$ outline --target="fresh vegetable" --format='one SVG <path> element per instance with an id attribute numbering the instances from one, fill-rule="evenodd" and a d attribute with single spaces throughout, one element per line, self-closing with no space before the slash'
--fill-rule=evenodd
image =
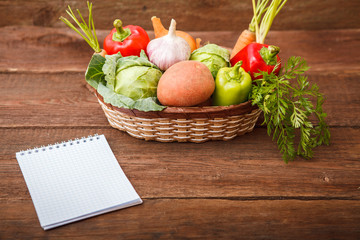
<path id="1" fill-rule="evenodd" d="M 103 70 L 106 75 L 107 86 L 112 89 L 117 93 L 131 98 L 135 100 L 143 98 L 152 97 L 156 97 L 156 91 L 158 82 L 162 74 L 158 67 L 151 63 L 147 58 L 134 56 L 122 57 L 119 53 L 119 57 L 115 62 L 111 59 L 104 63 Z"/>
<path id="2" fill-rule="evenodd" d="M 93 55 L 86 72 L 85 77 L 86 81 L 102 96 L 105 102 L 117 107 L 132 109 L 136 109 L 142 111 L 162 111 L 165 107 L 156 103 L 156 93 L 157 85 L 162 73 L 157 67 L 148 60 L 144 51 L 143 50 L 140 57 L 134 56 L 122 57 L 120 53 L 112 55 L 108 55 L 104 58 L 98 54 Z"/>
<path id="3" fill-rule="evenodd" d="M 262 76 L 262 79 L 255 80 L 256 84 L 253 86 L 251 98 L 253 105 L 257 105 L 264 113 L 264 123 L 267 127 L 267 132 L 269 136 L 271 135 L 276 142 L 285 162 L 292 160 L 297 156 L 308 158 L 313 157 L 313 148 L 323 144 L 329 145 L 330 135 L 329 129 L 325 121 L 326 113 L 323 111 L 322 106 L 324 99 L 323 95 L 319 92 L 319 88 L 314 84 L 311 86 L 306 76 L 304 76 L 305 71 L 309 69 L 305 60 L 298 57 L 290 57 L 286 64 L 281 70 L 279 76 L 272 72 L 263 72 L 254 75 Z M 312 119 L 316 118 L 317 125 Z M 296 150 L 295 144 L 298 145 Z"/>
<path id="4" fill-rule="evenodd" d="M 236 43 L 231 52 L 231 54 L 230 59 L 231 59 L 240 51 L 247 45 L 256 41 L 256 36 L 254 32 L 247 29 L 244 29 L 238 38 L 237 42 Z"/>
<path id="5" fill-rule="evenodd" d="M 274 19 L 284 5 L 288 0 L 271 0 L 269 5 L 269 0 L 258 0 L 256 4 L 254 0 L 252 0 L 254 14 L 248 29 L 243 31 L 240 35 L 231 53 L 231 59 L 239 52 L 245 47 L 249 44 L 253 42 L 263 43 L 269 31 Z"/>
<path id="6" fill-rule="evenodd" d="M 104 50 L 110 55 L 116 54 L 116 53 L 120 52 L 122 56 L 126 57 L 127 56 L 140 56 L 141 50 L 146 50 L 147 45 L 150 40 L 148 35 L 144 29 L 139 26 L 129 25 L 122 28 L 122 21 L 118 19 L 113 22 L 114 27 L 108 36 L 105 38 L 103 46 Z"/>
<path id="7" fill-rule="evenodd" d="M 172 18 L 168 34 L 162 37 L 151 40 L 147 47 L 147 53 L 150 61 L 158 66 L 162 70 L 164 71 L 174 64 L 178 62 L 188 60 L 191 54 L 191 50 L 189 44 L 182 38 L 176 35 L 176 21 Z"/>
<path id="8" fill-rule="evenodd" d="M 158 18 L 155 16 L 154 15 L 151 19 L 153 26 L 154 30 L 155 38 L 159 38 L 164 36 L 168 34 L 168 30 L 164 28 L 164 27 L 161 22 L 160 18 Z M 196 38 L 196 40 L 189 34 L 185 32 L 177 30 L 176 33 L 177 36 L 181 37 L 187 41 L 191 49 L 191 53 L 192 52 L 196 49 L 199 48 L 201 40 L 200 38 Z"/>
<path id="9" fill-rule="evenodd" d="M 241 62 L 239 62 L 233 67 L 225 67 L 220 69 L 216 77 L 215 84 L 215 90 L 213 96 L 213 105 L 218 106 L 226 106 L 239 104 L 248 100 L 249 93 L 251 92 L 252 86 L 252 80 L 250 76 L 241 66 Z"/>
<path id="10" fill-rule="evenodd" d="M 246 72 L 249 72 L 253 80 L 261 78 L 261 75 L 254 76 L 256 73 L 265 72 L 269 73 L 273 72 L 278 75 L 281 67 L 281 61 L 278 55 L 280 48 L 275 46 L 271 46 L 264 44 L 255 43 L 251 43 L 244 48 L 237 54 L 231 60 L 231 65 L 234 66 L 237 62 L 242 61 L 242 66 Z"/>
<path id="11" fill-rule="evenodd" d="M 253 16 L 248 29 L 243 30 L 238 38 L 236 43 L 233 48 L 231 54 L 231 59 L 240 51 L 249 44 L 255 42 L 256 42 L 256 36 L 255 31 L 257 20 L 257 16 L 261 16 L 265 13 L 267 4 L 268 4 L 268 0 L 266 1 L 260 0 L 256 6 L 255 4 L 255 11 L 257 13 Z"/>
<path id="12" fill-rule="evenodd" d="M 190 106 L 194 106 L 202 103 L 209 99 L 213 92 L 215 87 L 214 80 L 208 68 L 203 63 L 195 61 L 183 61 L 175 64 L 168 69 L 161 77 L 158 85 L 157 96 L 161 104 L 168 106 L 176 106 L 181 107 Z"/>
<path id="13" fill-rule="evenodd" d="M 247 45 L 231 58 L 231 63 L 233 67 L 238 61 L 243 61 L 242 67 L 251 74 L 252 78 L 255 79 L 254 74 L 263 71 L 270 72 L 274 71 L 275 74 L 278 74 L 281 67 L 280 63 L 281 61 L 278 55 L 280 49 L 275 46 L 269 46 L 264 44 L 265 39 L 269 31 L 273 21 L 276 16 L 281 9 L 288 0 L 272 0 L 270 4 L 268 5 L 269 0 L 259 0 L 256 5 L 255 0 L 252 0 L 253 4 L 254 18 L 251 24 L 251 28 L 255 28 L 256 38 L 256 43 L 251 43 Z M 257 78 L 262 78 L 259 74 Z"/>
<path id="14" fill-rule="evenodd" d="M 217 73 L 221 67 L 229 67 L 230 65 L 230 54 L 228 50 L 219 46 L 215 44 L 209 44 L 197 49 L 191 53 L 190 60 L 198 61 L 204 63 L 210 70 L 214 79 L 216 78 Z"/>
<path id="15" fill-rule="evenodd" d="M 93 19 L 92 14 L 92 3 L 87 2 L 88 10 L 89 11 L 88 18 L 88 24 L 86 23 L 79 10 L 77 8 L 77 11 L 80 17 L 82 22 L 79 21 L 76 17 L 69 5 L 68 8 L 70 10 L 66 10 L 67 14 L 69 15 L 82 31 L 84 33 L 82 33 L 67 19 L 61 16 L 60 19 L 62 21 L 68 26 L 80 35 L 89 45 L 95 52 L 96 53 L 100 53 L 103 57 L 106 55 L 106 51 L 102 50 L 99 45 L 97 37 Z"/>
<path id="16" fill-rule="evenodd" d="M 133 99 L 120 94 L 117 94 L 112 90 L 102 83 L 99 83 L 99 85 L 97 89 L 97 92 L 103 97 L 103 101 L 112 105 L 113 106 L 117 107 L 130 109 L 134 109 L 145 112 L 152 111 L 161 111 L 167 107 L 163 106 L 162 106 L 157 103 L 157 101 L 156 97 L 149 97 L 143 98 L 136 100 Z"/>

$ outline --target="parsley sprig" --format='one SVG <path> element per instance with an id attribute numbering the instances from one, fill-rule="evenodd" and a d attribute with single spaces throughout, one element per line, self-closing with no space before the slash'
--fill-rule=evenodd
<path id="1" fill-rule="evenodd" d="M 262 79 L 257 80 L 252 90 L 251 98 L 253 105 L 257 105 L 264 113 L 264 120 L 263 124 L 266 124 L 268 134 L 276 142 L 285 162 L 293 160 L 298 156 L 308 159 L 313 157 L 313 148 L 320 145 L 324 144 L 328 145 L 330 141 L 330 133 L 329 128 L 325 121 L 326 114 L 323 110 L 324 96 L 320 93 L 317 85 L 309 83 L 308 78 L 304 74 L 309 68 L 305 60 L 300 57 L 290 57 L 278 76 L 273 73 L 262 72 L 256 76 L 262 75 Z"/>

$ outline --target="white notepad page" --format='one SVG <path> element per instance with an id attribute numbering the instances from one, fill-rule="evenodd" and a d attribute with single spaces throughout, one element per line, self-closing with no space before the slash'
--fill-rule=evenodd
<path id="1" fill-rule="evenodd" d="M 142 203 L 142 201 L 125 175 L 117 161 L 104 135 L 99 136 L 95 135 L 80 139 L 15 153 L 32 199 L 41 225 L 45 230 L 93 216 Z"/>

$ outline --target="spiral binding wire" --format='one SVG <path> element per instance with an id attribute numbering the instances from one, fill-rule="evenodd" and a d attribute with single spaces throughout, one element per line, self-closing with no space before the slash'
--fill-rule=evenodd
<path id="1" fill-rule="evenodd" d="M 17 154 L 23 155 L 28 154 L 30 154 L 42 152 L 49 150 L 57 149 L 61 147 L 65 147 L 69 145 L 79 144 L 81 143 L 85 143 L 88 141 L 92 141 L 95 139 L 100 139 L 100 136 L 97 134 L 93 134 L 95 135 L 90 135 L 87 137 L 82 137 L 80 140 L 79 138 L 71 139 L 67 141 L 62 141 L 61 143 L 57 142 L 56 143 L 47 145 L 48 146 L 43 145 L 39 147 L 36 147 L 32 149 L 23 150 L 18 152 Z"/>

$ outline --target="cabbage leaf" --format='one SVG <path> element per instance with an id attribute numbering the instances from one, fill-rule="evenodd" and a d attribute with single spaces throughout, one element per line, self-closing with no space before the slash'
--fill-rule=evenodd
<path id="1" fill-rule="evenodd" d="M 104 102 L 112 105 L 118 107 L 122 108 L 135 109 L 146 112 L 149 111 L 160 111 L 166 108 L 165 106 L 160 105 L 156 103 L 156 97 L 149 97 L 136 100 L 133 100 L 133 99 L 117 93 L 103 84 L 104 83 L 99 83 L 97 91 L 103 98 Z"/>
<path id="2" fill-rule="evenodd" d="M 147 59 L 145 52 L 141 52 L 140 57 L 134 56 L 122 57 L 120 53 L 112 55 L 107 55 L 105 58 L 98 54 L 94 54 L 91 59 L 85 74 L 85 78 L 88 83 L 97 90 L 97 91 L 103 98 L 105 102 L 117 107 L 123 108 L 134 109 L 147 112 L 148 111 L 160 111 L 167 107 L 158 104 L 156 96 L 157 84 L 162 74 L 161 70 Z"/>
<path id="3" fill-rule="evenodd" d="M 216 78 L 217 73 L 221 67 L 229 67 L 230 65 L 230 52 L 226 49 L 215 44 L 208 44 L 204 46 L 193 51 L 191 55 L 190 60 L 198 61 L 203 63 L 208 67 L 212 74 L 214 79 Z"/>
<path id="4" fill-rule="evenodd" d="M 96 89 L 97 89 L 99 82 L 104 82 L 105 80 L 105 75 L 102 69 L 105 62 L 105 58 L 98 54 L 94 54 L 91 59 L 85 74 L 85 78 L 89 85 L 90 85 Z"/>

